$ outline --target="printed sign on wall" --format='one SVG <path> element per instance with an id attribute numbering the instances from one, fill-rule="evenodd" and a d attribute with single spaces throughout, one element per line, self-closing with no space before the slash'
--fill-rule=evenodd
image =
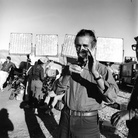
<path id="1" fill-rule="evenodd" d="M 110 38 L 98 37 L 97 40 L 97 47 L 96 58 L 98 61 L 111 62 L 116 62 L 120 63 L 123 62 L 123 39 L 119 38 Z"/>
<path id="2" fill-rule="evenodd" d="M 32 39 L 32 34 L 30 33 L 11 33 L 10 36 L 9 51 L 10 54 L 29 54 L 31 53 Z"/>
<path id="3" fill-rule="evenodd" d="M 65 36 L 64 43 L 62 47 L 61 55 L 62 54 L 64 56 L 73 58 L 77 58 L 76 50 L 75 47 L 74 43 L 75 35 L 66 34 Z"/>
<path id="4" fill-rule="evenodd" d="M 58 54 L 58 35 L 48 34 L 37 34 L 36 37 L 36 56 L 57 56 Z"/>

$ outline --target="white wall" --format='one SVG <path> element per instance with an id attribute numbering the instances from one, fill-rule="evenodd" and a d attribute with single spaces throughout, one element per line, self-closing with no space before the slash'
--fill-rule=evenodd
<path id="1" fill-rule="evenodd" d="M 38 34 L 59 34 L 59 45 L 63 44 L 65 34 L 76 34 L 80 29 L 84 28 L 91 29 L 95 30 L 97 36 L 108 37 L 115 37 L 124 39 L 124 51 L 125 49 L 124 56 L 135 56 L 135 53 L 131 49 L 131 44 L 135 43 L 134 38 L 138 33 L 138 27 L 136 23 L 138 23 L 137 15 L 138 13 L 138 4 L 137 0 L 0 0 L 0 49 L 8 49 L 9 41 L 11 32 L 28 33 L 33 33 L 33 35 Z"/>

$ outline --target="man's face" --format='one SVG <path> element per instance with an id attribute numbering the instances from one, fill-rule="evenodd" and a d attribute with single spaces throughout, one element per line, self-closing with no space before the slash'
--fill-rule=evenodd
<path id="1" fill-rule="evenodd" d="M 80 36 L 82 37 L 78 37 L 76 40 L 76 41 L 75 45 L 78 56 L 79 54 L 82 50 L 84 50 L 88 51 L 88 49 L 92 51 L 90 52 L 94 52 L 95 47 L 94 49 L 92 45 L 93 38 L 89 36 Z"/>

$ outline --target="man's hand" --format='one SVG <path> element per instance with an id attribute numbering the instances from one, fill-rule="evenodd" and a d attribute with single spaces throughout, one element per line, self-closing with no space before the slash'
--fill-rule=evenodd
<path id="1" fill-rule="evenodd" d="M 92 72 L 93 74 L 97 73 L 96 66 L 96 56 L 94 55 L 95 53 L 89 49 L 88 48 L 89 54 L 89 58 L 91 61 L 92 63 L 93 61 L 92 68 Z M 90 61 L 89 60 L 89 62 L 90 62 Z"/>
<path id="2" fill-rule="evenodd" d="M 83 70 L 80 66 L 72 64 L 70 64 L 69 67 L 69 71 L 72 73 L 76 73 L 81 74 L 81 73 Z"/>
<path id="3" fill-rule="evenodd" d="M 116 126 L 122 121 L 130 120 L 129 119 L 130 115 L 129 117 L 129 111 L 128 110 L 124 110 L 122 111 L 116 112 L 116 113 L 112 115 L 111 120 L 111 124 L 115 126 Z"/>

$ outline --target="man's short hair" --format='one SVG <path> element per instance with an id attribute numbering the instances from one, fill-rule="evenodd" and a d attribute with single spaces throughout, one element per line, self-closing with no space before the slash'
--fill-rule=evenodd
<path id="1" fill-rule="evenodd" d="M 76 43 L 76 39 L 79 37 L 85 36 L 89 36 L 93 38 L 95 40 L 93 40 L 96 44 L 97 42 L 97 41 L 94 31 L 85 29 L 80 30 L 77 34 L 75 39 L 75 43 Z"/>
<path id="2" fill-rule="evenodd" d="M 9 56 L 7 56 L 7 59 L 11 60 L 11 57 Z"/>

